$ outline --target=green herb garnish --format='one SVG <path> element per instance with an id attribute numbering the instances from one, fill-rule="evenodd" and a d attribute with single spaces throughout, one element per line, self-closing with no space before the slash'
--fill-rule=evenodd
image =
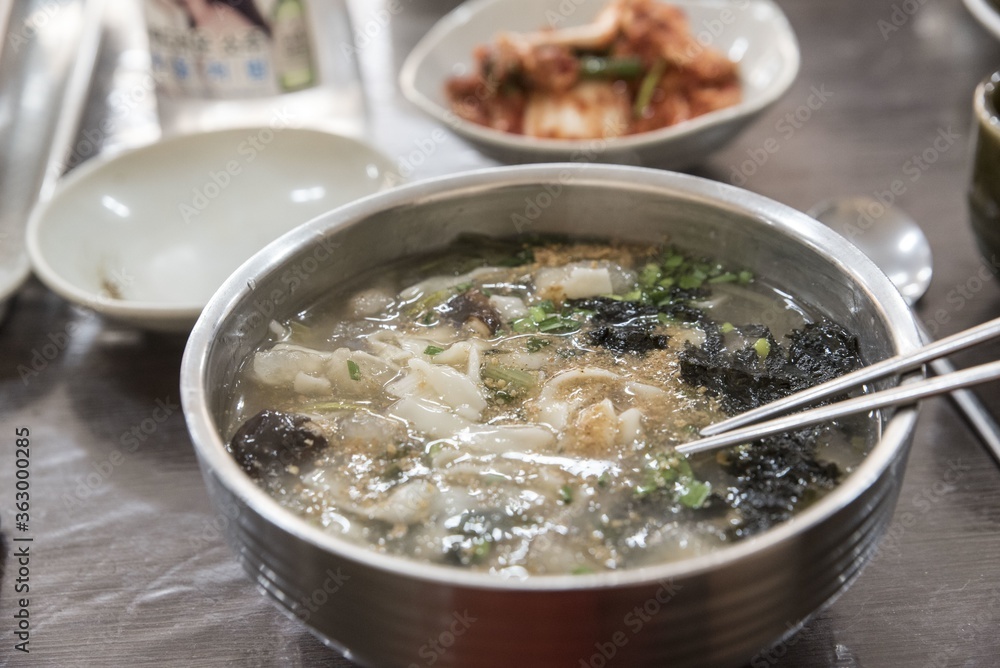
<path id="1" fill-rule="evenodd" d="M 526 344 L 526 348 L 529 353 L 534 353 L 539 351 L 543 348 L 548 346 L 552 343 L 548 340 L 537 337 L 531 337 Z"/>
<path id="2" fill-rule="evenodd" d="M 497 364 L 485 364 L 481 372 L 481 376 L 485 379 L 489 379 L 499 381 L 504 381 L 515 386 L 522 388 L 534 387 L 535 379 L 529 372 Z"/>
<path id="3" fill-rule="evenodd" d="M 581 78 L 602 79 L 628 79 L 640 77 L 643 72 L 641 59 L 637 57 L 608 57 L 586 56 L 580 59 L 580 74 Z"/>
<path id="4" fill-rule="evenodd" d="M 567 505 L 573 501 L 574 496 L 572 487 L 568 485 L 563 485 L 559 491 L 559 498 L 560 502 Z"/>
<path id="5" fill-rule="evenodd" d="M 512 330 L 517 333 L 523 333 L 532 332 L 537 330 L 537 324 L 529 315 L 528 317 L 524 317 L 513 320 L 510 324 Z"/>
<path id="6" fill-rule="evenodd" d="M 359 366 L 352 360 L 348 360 L 347 363 L 348 372 L 350 377 L 353 381 L 358 381 L 361 379 L 361 375 Z"/>
<path id="7" fill-rule="evenodd" d="M 633 115 L 638 118 L 643 116 L 644 112 L 651 103 L 656 90 L 657 85 L 663 76 L 666 68 L 666 61 L 662 58 L 658 58 L 652 67 L 643 79 L 636 97 L 633 109 Z"/>
<path id="8" fill-rule="evenodd" d="M 670 494 L 676 502 L 690 508 L 700 508 L 711 493 L 711 483 L 698 480 L 695 476 L 687 459 L 677 454 L 668 455 L 660 453 L 646 465 L 646 479 L 635 487 L 634 494 L 639 498 L 644 498 L 656 492 L 662 491 Z"/>
<path id="9" fill-rule="evenodd" d="M 554 315 L 546 318 L 538 323 L 538 330 L 541 332 L 557 334 L 574 332 L 581 328 L 581 323 L 573 319 L 564 317 L 559 315 Z"/>
<path id="10" fill-rule="evenodd" d="M 677 500 L 683 505 L 689 508 L 695 509 L 699 508 L 704 504 L 711 492 L 711 487 L 709 483 L 700 481 L 693 479 L 687 479 L 677 484 L 676 489 Z"/>

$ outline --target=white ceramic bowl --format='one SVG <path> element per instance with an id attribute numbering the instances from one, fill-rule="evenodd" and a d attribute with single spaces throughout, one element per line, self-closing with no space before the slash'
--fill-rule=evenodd
<path id="1" fill-rule="evenodd" d="M 179 137 L 83 165 L 60 184 L 51 200 L 37 208 L 28 224 L 27 247 L 36 275 L 56 293 L 109 317 L 149 330 L 182 331 L 190 329 L 206 302 L 227 277 L 248 258 L 283 233 L 330 209 L 388 187 L 391 162 L 373 149 L 353 139 L 307 129 L 261 127 L 229 130 Z"/>
<path id="2" fill-rule="evenodd" d="M 528 32 L 553 24 L 558 28 L 589 23 L 608 0 L 474 0 L 459 7 L 440 20 L 415 47 L 401 68 L 400 83 L 404 95 L 427 114 L 450 127 L 485 153 L 505 162 L 588 161 L 648 165 L 674 169 L 690 166 L 730 140 L 758 114 L 781 97 L 794 81 L 800 65 L 799 46 L 788 20 L 772 0 L 670 0 L 687 13 L 693 34 L 702 44 L 720 50 L 739 65 L 744 95 L 741 103 L 656 131 L 605 140 L 575 140 L 543 139 L 502 132 L 458 118 L 450 110 L 444 89 L 448 77 L 472 71 L 474 47 L 492 41 L 499 31 Z"/>
<path id="3" fill-rule="evenodd" d="M 984 28 L 990 32 L 995 38 L 1000 39 L 1000 11 L 988 0 L 964 0 L 964 4 L 970 12 Z"/>
<path id="4" fill-rule="evenodd" d="M 0 324 L 4 320 L 11 301 L 30 274 L 30 264 L 20 245 L 8 240 L 4 235 L 0 234 Z"/>

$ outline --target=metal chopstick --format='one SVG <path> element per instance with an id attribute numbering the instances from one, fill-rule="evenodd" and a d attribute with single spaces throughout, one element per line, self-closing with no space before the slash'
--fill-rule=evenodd
<path id="1" fill-rule="evenodd" d="M 790 431 L 854 414 L 865 413 L 884 407 L 910 404 L 920 399 L 949 392 L 956 389 L 1000 379 L 1000 360 L 944 375 L 909 383 L 884 391 L 866 394 L 850 399 L 730 431 L 723 434 L 700 439 L 679 446 L 675 449 L 683 455 L 750 442 L 767 436 Z"/>
<path id="2" fill-rule="evenodd" d="M 797 407 L 846 391 L 877 379 L 915 369 L 928 362 L 1000 336 L 1000 317 L 919 348 L 909 353 L 892 357 L 824 383 L 706 427 L 700 431 L 702 436 L 712 436 L 789 411 Z"/>

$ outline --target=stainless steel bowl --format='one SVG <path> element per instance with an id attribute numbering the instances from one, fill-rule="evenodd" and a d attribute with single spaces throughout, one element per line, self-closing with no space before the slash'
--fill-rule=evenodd
<path id="1" fill-rule="evenodd" d="M 567 164 L 495 169 L 413 184 L 334 210 L 280 238 L 241 267 L 212 299 L 191 334 L 183 363 L 181 382 L 183 406 L 206 482 L 232 545 L 248 574 L 286 611 L 304 621 L 329 644 L 360 663 L 375 666 L 736 666 L 798 628 L 807 618 L 846 589 L 872 555 L 895 506 L 916 417 L 913 407 L 883 419 L 883 435 L 864 463 L 827 497 L 783 525 L 707 556 L 629 571 L 575 576 L 540 576 L 518 581 L 380 555 L 326 533 L 280 507 L 245 475 L 226 451 L 219 428 L 227 423 L 234 374 L 265 334 L 270 320 L 291 315 L 359 272 L 399 257 L 440 247 L 464 230 L 503 236 L 540 231 L 661 242 L 664 235 L 687 250 L 752 268 L 760 279 L 797 296 L 858 333 L 866 360 L 874 361 L 919 345 L 913 315 L 886 277 L 850 243 L 801 213 L 757 195 L 699 178 L 638 168 Z"/>

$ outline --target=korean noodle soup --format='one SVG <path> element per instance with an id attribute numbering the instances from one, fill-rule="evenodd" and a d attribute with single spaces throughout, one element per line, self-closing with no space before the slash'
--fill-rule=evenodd
<path id="1" fill-rule="evenodd" d="M 685 459 L 673 450 L 710 423 L 861 366 L 856 337 L 787 294 L 759 283 L 749 271 L 689 255 L 674 247 L 552 239 L 504 240 L 467 236 L 439 252 L 380 267 L 286 321 L 271 323 L 271 334 L 240 368 L 228 434 L 230 453 L 251 477 L 283 506 L 329 532 L 380 552 L 511 576 L 598 572 L 639 566 L 703 554 L 781 523 L 827 493 L 860 462 L 878 434 L 872 415 Z"/>

